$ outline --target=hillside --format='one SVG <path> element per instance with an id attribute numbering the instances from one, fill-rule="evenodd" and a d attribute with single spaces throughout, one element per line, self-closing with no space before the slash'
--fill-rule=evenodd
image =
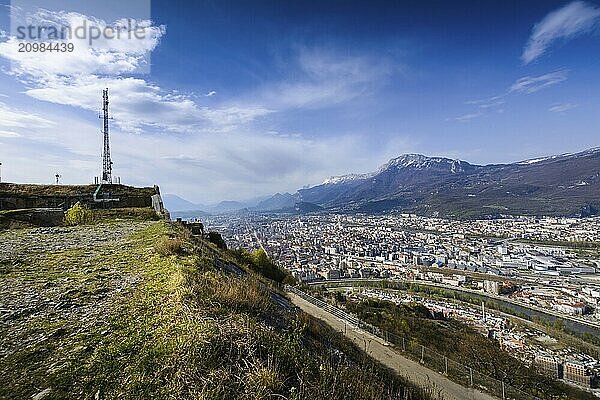
<path id="1" fill-rule="evenodd" d="M 235 254 L 192 236 L 182 226 L 164 221 L 151 221 L 133 216 L 126 220 L 113 211 L 98 225 L 25 229 L 0 232 L 0 375 L 0 398 L 7 399 L 174 399 L 263 399 L 275 394 L 287 399 L 374 399 L 397 398 L 424 399 L 429 397 L 369 358 L 358 348 L 324 325 L 293 309 L 275 286 L 235 261 Z"/>

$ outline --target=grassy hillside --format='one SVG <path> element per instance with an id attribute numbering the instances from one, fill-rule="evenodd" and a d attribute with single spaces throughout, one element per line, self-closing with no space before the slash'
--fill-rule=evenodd
<path id="1" fill-rule="evenodd" d="M 0 398 L 7 399 L 260 399 L 265 398 L 310 399 L 424 399 L 432 397 L 398 378 L 393 373 L 370 359 L 359 349 L 325 326 L 290 307 L 286 300 L 259 275 L 234 265 L 234 255 L 188 235 L 182 227 L 164 221 L 114 220 L 88 226 L 26 229 L 0 232 Z"/>

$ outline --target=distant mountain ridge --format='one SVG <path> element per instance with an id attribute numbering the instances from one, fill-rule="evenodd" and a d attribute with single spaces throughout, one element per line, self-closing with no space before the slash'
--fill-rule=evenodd
<path id="1" fill-rule="evenodd" d="M 207 207 L 201 204 L 193 203 L 179 196 L 172 194 L 164 194 L 162 197 L 165 207 L 170 211 L 185 211 L 203 209 Z"/>
<path id="2" fill-rule="evenodd" d="M 325 180 L 322 184 L 326 185 L 353 182 L 372 178 L 383 172 L 392 168 L 412 168 L 416 170 L 433 169 L 442 170 L 448 168 L 451 173 L 461 172 L 472 165 L 464 161 L 451 159 L 440 157 L 429 157 L 418 154 L 405 154 L 391 160 L 379 167 L 377 171 L 363 174 L 351 174 L 331 177 Z"/>
<path id="3" fill-rule="evenodd" d="M 600 147 L 572 154 L 564 154 L 536 158 L 508 164 L 477 165 L 461 160 L 442 157 L 430 157 L 418 154 L 407 154 L 391 159 L 372 172 L 330 177 L 318 185 L 300 189 L 295 193 L 278 193 L 272 196 L 248 202 L 222 202 L 206 211 L 213 212 L 232 212 L 242 210 L 253 212 L 282 212 L 295 213 L 335 211 L 345 212 L 377 213 L 392 210 L 430 215 L 461 217 L 491 217 L 501 215 L 523 215 L 584 216 L 599 215 L 600 205 Z"/>
<path id="4" fill-rule="evenodd" d="M 395 158 L 384 164 L 376 172 L 333 177 L 318 185 L 298 191 L 301 201 L 313 203 L 333 210 L 369 212 L 370 206 L 377 212 L 394 208 L 418 213 L 461 216 L 479 216 L 501 214 L 546 215 L 596 215 L 600 206 L 600 147 L 578 153 L 558 155 L 522 161 L 510 164 L 480 165 L 471 164 L 465 161 L 439 157 L 429 157 L 417 154 L 408 154 Z"/>
<path id="5" fill-rule="evenodd" d="M 260 211 L 267 211 L 274 210 L 287 209 L 295 205 L 298 201 L 298 194 L 294 195 L 287 193 L 278 193 L 258 203 L 254 209 Z"/>
<path id="6" fill-rule="evenodd" d="M 220 203 L 210 205 L 191 202 L 175 194 L 166 194 L 162 196 L 166 208 L 170 211 L 172 215 L 180 216 L 185 214 L 187 218 L 197 212 L 198 216 L 203 216 L 211 214 L 227 213 L 244 209 L 253 209 L 261 202 L 269 199 L 273 196 L 263 196 L 243 201 L 233 201 L 227 200 L 219 202 Z"/>

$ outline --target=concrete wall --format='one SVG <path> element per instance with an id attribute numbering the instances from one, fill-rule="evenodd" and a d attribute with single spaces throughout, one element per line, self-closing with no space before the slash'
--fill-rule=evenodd
<path id="1" fill-rule="evenodd" d="M 156 213 L 160 215 L 164 218 L 168 220 L 170 219 L 170 215 L 168 210 L 164 207 L 164 204 L 161 196 L 160 193 L 159 187 L 155 185 L 154 187 L 156 192 L 156 194 L 152 195 L 151 200 L 152 198 L 152 206 Z"/>
<path id="2" fill-rule="evenodd" d="M 21 222 L 27 225 L 42 226 L 46 227 L 49 226 L 57 226 L 62 224 L 64 216 L 64 211 L 60 208 L 33 208 L 35 209 L 17 210 L 9 211 L 0 215 L 0 228 L 9 228 L 15 223 Z"/>
<path id="3" fill-rule="evenodd" d="M 94 208 L 153 207 L 152 195 L 160 194 L 158 186 L 142 188 L 133 187 L 122 185 L 103 185 L 97 197 L 98 199 L 119 198 L 119 202 L 94 202 L 93 195 L 98 186 L 93 185 L 35 185 L 4 183 L 0 183 L 0 210 L 7 210 L 41 208 L 61 208 L 65 210 L 78 202 Z"/>

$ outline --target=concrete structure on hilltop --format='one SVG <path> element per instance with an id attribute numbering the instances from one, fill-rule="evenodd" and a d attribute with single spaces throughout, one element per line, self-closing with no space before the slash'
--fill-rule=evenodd
<path id="1" fill-rule="evenodd" d="M 47 185 L 0 183 L 0 210 L 7 210 L 41 208 L 61 208 L 65 210 L 78 202 L 94 208 L 153 207 L 154 204 L 158 210 L 164 209 L 158 186 L 140 188 L 122 185 L 102 185 L 99 191 L 96 185 Z M 155 198 L 154 203 L 152 198 L 156 195 L 160 196 Z M 108 199 L 112 201 L 103 201 Z"/>

